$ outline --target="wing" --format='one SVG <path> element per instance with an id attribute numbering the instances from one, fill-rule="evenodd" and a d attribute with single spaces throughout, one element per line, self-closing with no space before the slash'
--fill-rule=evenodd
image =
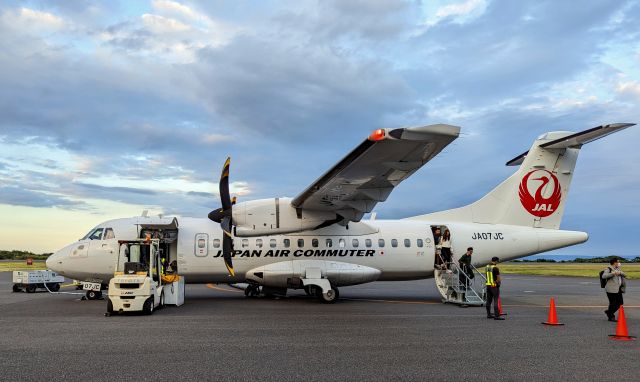
<path id="1" fill-rule="evenodd" d="M 460 127 L 439 124 L 427 126 L 393 129 L 377 129 L 369 137 L 300 194 L 292 200 L 292 205 L 296 208 L 304 210 L 327 211 L 335 212 L 342 220 L 342 224 L 352 221 L 359 221 L 365 213 L 370 212 L 378 202 L 385 201 L 393 189 L 435 156 L 445 147 L 459 136 Z"/>

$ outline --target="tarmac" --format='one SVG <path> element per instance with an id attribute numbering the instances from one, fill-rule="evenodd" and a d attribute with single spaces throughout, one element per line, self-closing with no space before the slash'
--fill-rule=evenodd
<path id="1" fill-rule="evenodd" d="M 616 324 L 607 321 L 604 312 L 607 299 L 597 279 L 504 275 L 502 300 L 506 321 L 487 320 L 484 307 L 461 307 L 441 303 L 433 280 L 405 282 L 379 282 L 340 289 L 341 300 L 335 304 L 323 304 L 298 292 L 279 299 L 247 299 L 242 292 L 225 285 L 187 285 L 186 305 L 158 310 L 152 316 L 136 315 L 105 317 L 106 301 L 82 301 L 79 294 L 11 293 L 11 272 L 0 273 L 0 349 L 1 353 L 0 380 L 169 380 L 352 381 L 427 380 L 635 380 L 640 372 L 640 341 L 613 341 L 607 337 L 615 332 Z M 630 335 L 640 335 L 640 281 L 630 280 L 624 297 Z M 559 320 L 566 326 L 548 327 L 540 324 L 547 319 L 549 297 L 555 297 Z M 69 287 L 61 291 L 79 292 Z"/>

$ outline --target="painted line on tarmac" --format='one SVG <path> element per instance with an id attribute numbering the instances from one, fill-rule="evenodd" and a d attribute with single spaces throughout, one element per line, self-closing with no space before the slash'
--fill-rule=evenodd
<path id="1" fill-rule="evenodd" d="M 206 285 L 208 288 L 220 291 L 226 292 L 243 293 L 243 291 L 239 290 L 234 290 L 222 288 L 218 287 L 217 284 L 208 283 Z"/>
<path id="2" fill-rule="evenodd" d="M 428 305 L 443 304 L 442 302 L 438 301 L 416 301 L 394 300 L 372 299 L 354 298 L 341 298 L 341 300 L 355 301 L 374 302 L 392 303 L 407 304 L 421 304 Z"/>
<path id="3" fill-rule="evenodd" d="M 341 298 L 341 300 L 353 301 L 372 302 L 384 303 L 407 304 L 434 305 L 443 304 L 441 301 L 422 301 L 400 300 L 371 299 L 357 298 Z M 556 305 L 557 308 L 607 308 L 609 305 Z M 219 287 L 217 284 L 209 283 L 205 285 L 211 289 L 224 292 L 243 293 L 241 290 L 233 290 Z M 548 305 L 522 304 L 503 304 L 504 307 L 518 307 L 541 308 L 548 308 Z M 625 308 L 640 308 L 640 305 L 625 305 Z"/>

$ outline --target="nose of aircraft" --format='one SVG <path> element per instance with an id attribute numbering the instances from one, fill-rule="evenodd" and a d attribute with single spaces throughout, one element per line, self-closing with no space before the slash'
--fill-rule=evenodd
<path id="1" fill-rule="evenodd" d="M 65 249 L 62 249 L 49 256 L 45 262 L 48 269 L 52 270 L 58 273 L 63 273 L 64 271 L 63 265 L 65 254 L 64 255 Z"/>

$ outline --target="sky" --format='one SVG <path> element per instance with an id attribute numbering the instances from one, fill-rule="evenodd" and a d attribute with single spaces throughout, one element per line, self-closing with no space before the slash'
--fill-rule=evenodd
<path id="1" fill-rule="evenodd" d="M 397 219 L 465 205 L 483 196 L 515 170 L 504 163 L 529 148 L 535 138 L 546 131 L 578 131 L 612 122 L 640 122 L 640 7 L 639 1 L 591 1 L 587 2 L 531 0 L 373 1 L 142 1 L 7 1 L 0 4 L 0 248 L 46 252 L 55 250 L 83 236 L 92 227 L 107 219 L 150 213 L 202 217 L 218 206 L 217 181 L 224 160 L 231 155 L 231 192 L 242 200 L 296 195 L 376 129 L 443 123 L 462 126 L 461 137 L 394 191 L 386 202 L 376 205 L 378 219 Z M 588 243 L 553 253 L 572 255 L 639 255 L 640 191 L 640 127 L 635 126 L 582 148 L 561 228 L 590 232 Z"/>

